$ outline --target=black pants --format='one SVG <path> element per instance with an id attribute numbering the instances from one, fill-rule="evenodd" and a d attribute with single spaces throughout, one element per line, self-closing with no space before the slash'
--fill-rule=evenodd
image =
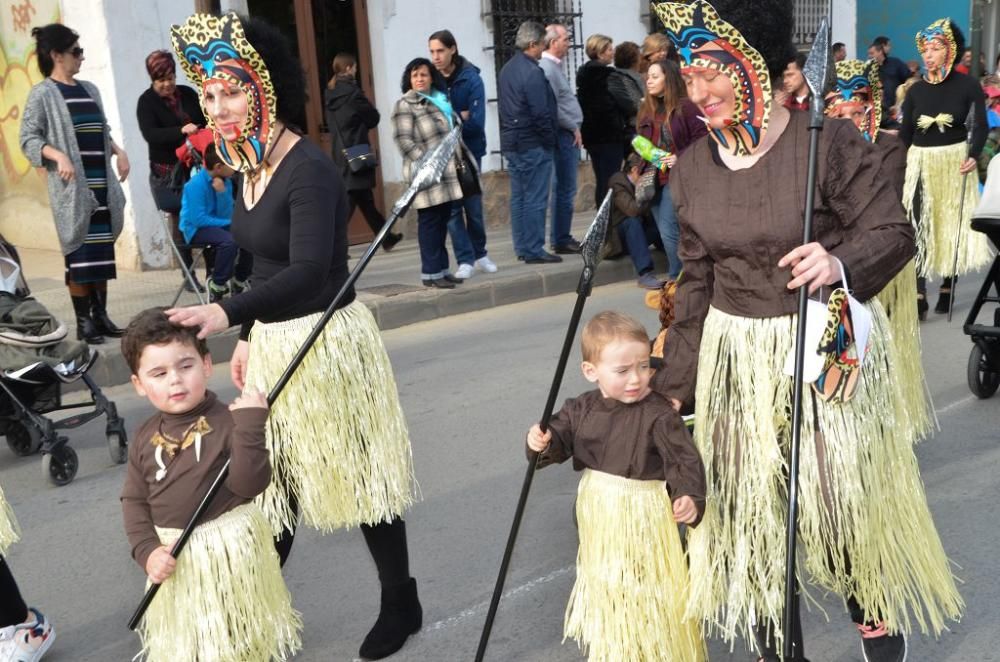
<path id="1" fill-rule="evenodd" d="M 4 558 L 0 555 L 0 628 L 6 627 L 24 622 L 28 609 L 20 593 L 16 582 Z"/>
<path id="2" fill-rule="evenodd" d="M 361 524 L 360 527 L 372 558 L 376 566 L 381 587 L 389 587 L 398 586 L 410 580 L 405 522 L 398 517 L 389 522 L 381 522 L 375 525 Z M 284 529 L 279 537 L 275 539 L 275 547 L 283 567 L 289 555 L 294 541 L 295 527 Z M 294 515 L 298 515 L 298 504 L 294 498 L 289 498 L 290 504 Z"/>
<path id="3" fill-rule="evenodd" d="M 348 218 L 352 217 L 356 208 L 360 208 L 367 224 L 368 224 L 373 233 L 377 234 L 385 224 L 386 220 L 376 206 L 374 200 L 373 193 L 371 189 L 348 190 L 348 198 L 350 207 Z"/>

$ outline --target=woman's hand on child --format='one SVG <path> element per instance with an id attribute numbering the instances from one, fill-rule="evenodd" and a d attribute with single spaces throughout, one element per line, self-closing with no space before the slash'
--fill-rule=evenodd
<path id="1" fill-rule="evenodd" d="M 172 575 L 176 568 L 176 560 L 171 554 L 169 549 L 165 546 L 159 546 L 148 556 L 146 564 L 146 572 L 151 582 L 155 584 L 161 584 Z"/>
<path id="2" fill-rule="evenodd" d="M 236 387 L 242 391 L 245 386 L 245 382 L 246 372 L 249 354 L 249 342 L 245 340 L 239 340 L 233 352 L 230 363 L 231 380 Z"/>
<path id="3" fill-rule="evenodd" d="M 229 407 L 230 411 L 247 408 L 262 408 L 267 409 L 268 405 L 266 396 L 258 391 L 251 390 L 236 397 L 233 402 Z"/>
<path id="4" fill-rule="evenodd" d="M 697 518 L 698 510 L 693 499 L 689 496 L 684 495 L 673 501 L 672 508 L 673 512 L 673 516 L 676 522 L 688 524 L 693 523 Z"/>
<path id="5" fill-rule="evenodd" d="M 203 339 L 216 332 L 224 330 L 230 326 L 228 316 L 219 304 L 208 304 L 178 308 L 173 308 L 165 311 L 171 323 L 187 327 L 200 327 L 197 338 Z"/>
<path id="6" fill-rule="evenodd" d="M 542 432 L 539 425 L 535 424 L 530 429 L 527 436 L 527 443 L 530 449 L 536 452 L 543 452 L 548 446 L 551 440 L 551 431 Z"/>

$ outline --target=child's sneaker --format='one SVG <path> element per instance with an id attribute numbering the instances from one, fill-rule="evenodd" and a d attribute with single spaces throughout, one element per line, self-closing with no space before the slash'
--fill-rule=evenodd
<path id="1" fill-rule="evenodd" d="M 36 662 L 41 659 L 51 646 L 56 638 L 56 633 L 50 622 L 35 608 L 30 609 L 35 619 L 31 622 L 0 628 L 0 662 Z"/>
<path id="2" fill-rule="evenodd" d="M 901 633 L 890 635 L 887 631 L 883 621 L 874 625 L 856 625 L 862 637 L 862 650 L 864 662 L 905 662 L 907 658 L 907 642 L 905 636 Z"/>
<path id="3" fill-rule="evenodd" d="M 233 296 L 240 294 L 250 288 L 248 280 L 241 281 L 235 278 L 232 278 L 229 283 L 230 291 Z"/>
<path id="4" fill-rule="evenodd" d="M 209 299 L 210 303 L 217 303 L 222 300 L 225 296 L 229 294 L 229 288 L 225 285 L 220 286 L 213 281 L 209 281 L 208 285 L 209 293 Z"/>

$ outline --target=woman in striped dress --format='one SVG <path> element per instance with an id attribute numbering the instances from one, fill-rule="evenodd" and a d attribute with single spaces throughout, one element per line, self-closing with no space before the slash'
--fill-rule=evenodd
<path id="1" fill-rule="evenodd" d="M 124 332 L 109 319 L 107 312 L 107 281 L 116 277 L 114 242 L 122 229 L 124 197 L 120 184 L 128 175 L 129 163 L 125 152 L 112 141 L 98 90 L 93 84 L 75 78 L 83 60 L 83 50 L 79 45 L 77 33 L 60 23 L 32 29 L 40 70 L 48 77 L 31 89 L 24 112 L 20 134 L 21 146 L 30 163 L 48 170 L 48 191 L 66 267 L 66 283 L 72 299 L 77 321 L 77 338 L 93 344 L 104 342 L 104 336 L 119 337 Z M 111 175 L 110 157 L 116 156 L 117 179 Z"/>

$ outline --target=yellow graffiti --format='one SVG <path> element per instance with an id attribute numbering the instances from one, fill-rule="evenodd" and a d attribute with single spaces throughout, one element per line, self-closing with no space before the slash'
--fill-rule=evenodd
<path id="1" fill-rule="evenodd" d="M 5 51 L 0 47 L 0 179 L 9 184 L 19 181 L 31 170 L 30 164 L 20 149 L 19 138 L 20 118 L 30 89 L 44 78 L 38 69 L 35 52 L 31 52 L 24 62 L 8 63 Z"/>

